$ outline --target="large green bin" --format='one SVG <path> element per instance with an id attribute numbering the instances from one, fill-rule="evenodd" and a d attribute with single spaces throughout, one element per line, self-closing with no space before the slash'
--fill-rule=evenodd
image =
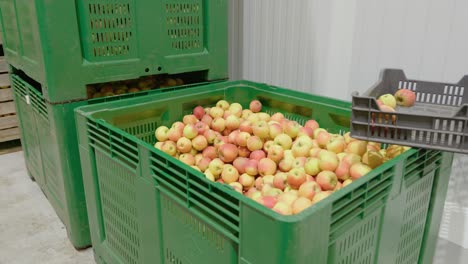
<path id="1" fill-rule="evenodd" d="M 34 178 L 45 194 L 67 229 L 70 240 L 76 248 L 82 248 L 91 245 L 81 169 L 79 158 L 77 135 L 74 114 L 74 109 L 81 106 L 126 98 L 141 96 L 190 87 L 189 85 L 179 87 L 162 89 L 103 98 L 62 104 L 49 104 L 38 90 L 39 85 L 25 76 L 11 74 L 11 81 L 15 96 L 15 100 L 22 134 L 21 138 L 27 168 L 31 178 Z"/>
<path id="2" fill-rule="evenodd" d="M 48 102 L 56 103 L 87 98 L 85 85 L 111 81 L 133 79 L 141 76 L 167 73 L 172 74 L 199 71 L 205 71 L 207 80 L 223 79 L 228 77 L 227 54 L 227 0 L 193 0 L 189 1 L 177 0 L 94 0 L 71 1 L 57 0 L 40 1 L 30 0 L 0 0 L 0 22 L 2 26 L 4 51 L 8 62 L 15 68 L 23 71 L 43 86 L 45 98 Z"/>
<path id="3" fill-rule="evenodd" d="M 311 118 L 315 119 L 324 127 L 336 133 L 349 130 L 350 103 L 251 82 L 237 81 L 196 87 L 189 90 L 166 93 L 164 97 L 150 96 L 107 103 L 77 109 L 76 113 L 80 152 L 89 220 L 96 262 L 101 263 L 261 263 L 315 263 L 431 263 L 435 247 L 453 157 L 452 153 L 412 149 L 381 166 L 317 204 L 297 215 L 282 216 L 238 193 L 228 186 L 209 181 L 199 172 L 154 148 L 154 129 L 161 125 L 169 125 L 189 113 L 197 105 L 213 105 L 220 99 L 241 103 L 245 108 L 253 98 L 260 100 L 268 113 L 282 112 L 286 117 L 301 123 Z"/>

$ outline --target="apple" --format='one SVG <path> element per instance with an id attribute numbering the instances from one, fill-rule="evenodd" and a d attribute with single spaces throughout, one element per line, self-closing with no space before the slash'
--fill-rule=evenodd
<path id="1" fill-rule="evenodd" d="M 313 204 L 315 204 L 326 198 L 332 194 L 332 192 L 330 191 L 324 191 L 317 193 L 314 197 L 312 201 Z"/>
<path id="2" fill-rule="evenodd" d="M 353 182 L 352 179 L 348 179 L 344 181 L 343 180 L 342 187 L 343 188 L 352 183 Z"/>
<path id="3" fill-rule="evenodd" d="M 338 153 L 342 153 L 345 150 L 346 146 L 345 140 L 341 138 L 337 137 L 332 137 L 326 146 L 327 150 L 331 151 L 338 154 Z"/>
<path id="4" fill-rule="evenodd" d="M 189 153 L 190 154 L 194 156 L 198 154 L 199 153 L 195 148 L 194 150 L 193 146 Z"/>
<path id="5" fill-rule="evenodd" d="M 239 145 L 238 149 L 238 153 L 239 157 L 243 157 L 247 158 L 250 157 L 251 151 L 246 147 L 240 147 Z"/>
<path id="6" fill-rule="evenodd" d="M 295 158 L 292 152 L 292 150 L 288 149 L 290 150 L 285 150 L 284 153 L 284 158 L 287 159 L 287 158 L 290 159 L 294 160 Z"/>
<path id="7" fill-rule="evenodd" d="M 217 156 L 217 152 L 215 147 L 213 146 L 209 146 L 205 148 L 202 153 L 204 157 L 210 158 L 211 159 L 215 159 Z"/>
<path id="8" fill-rule="evenodd" d="M 205 172 L 207 170 L 212 159 L 211 159 L 207 157 L 205 157 L 201 158 L 197 163 L 196 161 L 196 166 L 203 172 Z"/>
<path id="9" fill-rule="evenodd" d="M 313 134 L 313 138 L 316 139 L 317 139 L 317 138 L 319 134 L 319 133 L 323 132 L 327 132 L 328 134 L 328 131 L 322 128 L 318 128 L 314 130 Z"/>
<path id="10" fill-rule="evenodd" d="M 284 133 L 288 135 L 293 139 L 296 138 L 298 133 L 301 126 L 295 121 L 289 121 L 284 127 Z"/>
<path id="11" fill-rule="evenodd" d="M 251 151 L 261 150 L 263 147 L 263 141 L 257 136 L 250 136 L 247 140 L 247 148 Z"/>
<path id="12" fill-rule="evenodd" d="M 313 181 L 307 181 L 300 185 L 298 192 L 299 191 L 298 193 L 300 197 L 304 197 L 310 200 L 312 200 L 316 193 L 318 193 L 322 191 L 321 187 L 320 186 L 317 182 Z"/>
<path id="13" fill-rule="evenodd" d="M 239 130 L 235 130 L 231 132 L 227 135 L 228 137 L 228 142 L 232 144 L 237 144 L 237 138 L 240 133 L 240 131 Z"/>
<path id="14" fill-rule="evenodd" d="M 361 162 L 361 156 L 358 155 L 353 153 L 345 153 L 347 154 L 343 157 L 342 161 L 346 162 L 350 165 L 352 165 L 358 162 Z"/>
<path id="15" fill-rule="evenodd" d="M 246 161 L 244 168 L 245 172 L 246 173 L 252 176 L 254 176 L 258 175 L 258 161 L 254 159 L 249 159 L 251 160 Z"/>
<path id="16" fill-rule="evenodd" d="M 210 171 L 215 177 L 216 179 L 222 172 L 224 167 L 224 163 L 221 159 L 217 158 L 214 158 L 210 163 L 208 168 Z"/>
<path id="17" fill-rule="evenodd" d="M 277 197 L 283 193 L 282 190 L 281 190 L 277 188 L 272 187 L 268 188 L 264 188 L 262 189 L 262 193 L 264 197 L 270 196 L 273 197 Z M 270 186 L 272 185 L 268 184 L 266 185 Z"/>
<path id="18" fill-rule="evenodd" d="M 299 136 L 294 142 L 291 148 L 292 152 L 295 157 L 304 157 L 308 156 L 309 152 L 312 147 L 312 140 L 310 137 L 306 136 Z"/>
<path id="19" fill-rule="evenodd" d="M 255 188 L 257 187 L 252 187 L 250 188 L 243 194 L 247 197 L 252 199 L 253 194 L 258 193 L 256 192 L 260 192 Z M 255 185 L 255 180 L 254 183 Z"/>
<path id="20" fill-rule="evenodd" d="M 285 119 L 284 115 L 282 113 L 278 112 L 274 114 L 273 114 L 270 119 L 270 120 L 274 121 L 279 122 L 284 119 Z"/>
<path id="21" fill-rule="evenodd" d="M 192 141 L 189 139 L 185 137 L 182 137 L 178 139 L 177 144 L 177 150 L 182 153 L 187 153 L 191 151 L 192 147 Z"/>
<path id="22" fill-rule="evenodd" d="M 208 142 L 206 138 L 202 135 L 199 135 L 192 139 L 192 145 L 194 149 L 198 151 L 202 151 L 208 146 Z"/>
<path id="23" fill-rule="evenodd" d="M 323 150 L 324 152 L 324 150 L 318 147 L 313 148 L 315 147 L 313 147 L 309 152 L 309 157 L 316 157 L 316 159 Z"/>
<path id="24" fill-rule="evenodd" d="M 277 202 L 273 208 L 272 209 L 276 212 L 282 215 L 292 215 L 292 210 L 291 206 L 283 202 Z"/>
<path id="25" fill-rule="evenodd" d="M 281 125 L 278 123 L 271 123 L 273 124 L 269 124 L 269 137 L 273 139 L 280 134 L 284 133 L 283 132 L 283 129 Z"/>
<path id="26" fill-rule="evenodd" d="M 247 147 L 247 145 L 248 139 L 252 136 L 249 133 L 245 132 L 239 132 L 236 139 L 236 144 L 243 147 Z"/>
<path id="27" fill-rule="evenodd" d="M 185 115 L 183 118 L 183 123 L 186 125 L 191 124 L 195 124 L 200 121 L 198 119 L 195 115 Z"/>
<path id="28" fill-rule="evenodd" d="M 225 129 L 225 120 L 222 118 L 216 117 L 218 118 L 214 118 L 212 124 L 211 123 L 211 128 L 215 131 L 219 132 L 223 132 Z"/>
<path id="29" fill-rule="evenodd" d="M 278 163 L 283 159 L 284 153 L 284 149 L 280 146 L 276 145 L 273 145 L 268 149 L 268 153 L 267 158 L 271 159 L 272 160 L 277 163 Z"/>
<path id="30" fill-rule="evenodd" d="M 304 166 L 305 172 L 310 175 L 314 176 L 318 174 L 321 171 L 320 166 L 320 160 L 316 158 L 312 157 L 310 158 L 308 158 Z"/>
<path id="31" fill-rule="evenodd" d="M 229 109 L 228 110 L 234 115 L 238 117 L 241 117 L 243 108 L 242 109 L 242 105 L 238 103 L 232 103 L 229 107 Z"/>
<path id="32" fill-rule="evenodd" d="M 162 144 L 163 146 L 164 142 L 156 142 L 154 146 L 155 148 L 161 150 L 162 148 Z"/>
<path id="33" fill-rule="evenodd" d="M 177 142 L 180 137 L 181 139 L 183 132 L 175 128 L 174 129 L 173 127 L 169 129 L 167 135 L 169 140 L 175 142 Z"/>
<path id="34" fill-rule="evenodd" d="M 294 202 L 294 201 L 298 199 L 298 195 L 290 191 L 286 192 L 283 192 L 285 193 L 281 194 L 277 197 L 278 201 L 278 202 L 282 202 L 285 203 L 291 207 Z"/>
<path id="35" fill-rule="evenodd" d="M 253 134 L 258 137 L 264 139 L 268 138 L 270 134 L 269 127 L 266 121 L 259 121 L 259 122 L 253 125 Z"/>
<path id="36" fill-rule="evenodd" d="M 395 94 L 396 104 L 400 106 L 409 107 L 413 106 L 414 105 L 416 100 L 416 93 L 408 89 L 399 89 Z"/>
<path id="37" fill-rule="evenodd" d="M 227 184 L 237 181 L 239 178 L 239 173 L 235 168 L 235 167 L 230 164 L 225 164 L 227 165 L 224 165 L 221 175 L 221 177 L 225 183 L 229 183 Z"/>
<path id="38" fill-rule="evenodd" d="M 261 111 L 262 109 L 262 105 L 260 101 L 258 100 L 254 100 L 252 101 L 251 101 L 249 105 L 249 109 L 254 113 L 257 113 Z"/>
<path id="39" fill-rule="evenodd" d="M 359 140 L 356 140 L 349 143 L 345 151 L 345 152 L 350 153 L 357 154 L 355 155 L 362 156 L 367 150 L 367 142 Z"/>
<path id="40" fill-rule="evenodd" d="M 257 114 L 260 121 L 264 121 L 268 123 L 270 121 L 271 117 L 268 113 L 261 112 L 257 113 Z"/>
<path id="41" fill-rule="evenodd" d="M 288 150 L 291 149 L 292 145 L 292 138 L 288 135 L 284 133 L 277 135 L 274 139 L 274 144 L 281 146 L 284 150 Z"/>
<path id="42" fill-rule="evenodd" d="M 328 144 L 332 137 L 332 135 L 330 133 L 326 132 L 320 132 L 315 138 L 317 142 L 321 148 L 326 148 Z"/>
<path id="43" fill-rule="evenodd" d="M 193 114 L 197 119 L 201 120 L 205 114 L 205 111 L 203 107 L 202 106 L 198 106 L 193 109 Z"/>
<path id="44" fill-rule="evenodd" d="M 177 147 L 175 142 L 171 141 L 165 141 L 162 146 L 161 149 L 163 152 L 171 156 L 175 156 L 177 153 Z"/>
<path id="45" fill-rule="evenodd" d="M 350 168 L 351 166 L 347 161 L 341 160 L 335 172 L 336 175 L 339 180 L 344 181 L 350 178 Z"/>
<path id="46" fill-rule="evenodd" d="M 184 127 L 183 132 L 183 136 L 189 139 L 193 139 L 194 138 L 198 135 L 198 131 L 195 126 L 194 124 L 188 124 Z"/>
<path id="47" fill-rule="evenodd" d="M 362 163 L 363 163 L 367 165 L 371 168 L 373 169 L 383 164 L 384 158 L 380 152 L 379 151 L 369 150 L 363 155 L 362 159 Z"/>
<path id="48" fill-rule="evenodd" d="M 298 197 L 300 198 L 296 199 L 292 205 L 292 213 L 294 214 L 298 214 L 304 210 L 312 205 L 312 201 L 304 197 Z"/>
<path id="49" fill-rule="evenodd" d="M 348 132 L 343 135 L 343 136 L 345 140 L 345 143 L 348 144 L 352 142 L 352 141 L 356 141 L 356 139 L 352 138 L 350 132 Z"/>
<path id="50" fill-rule="evenodd" d="M 245 172 L 245 167 L 249 159 L 244 157 L 238 157 L 233 161 L 233 165 L 237 170 L 240 174 L 246 173 Z"/>
<path id="51" fill-rule="evenodd" d="M 229 143 L 224 143 L 226 144 L 221 145 L 218 150 L 218 155 L 220 159 L 224 162 L 228 163 L 233 161 L 237 158 L 238 154 L 238 150 L 237 146 L 234 145 Z"/>
<path id="52" fill-rule="evenodd" d="M 313 129 L 311 130 L 313 131 L 318 128 L 319 128 L 319 125 L 317 121 L 312 119 L 310 120 L 308 120 L 304 125 L 304 127 L 309 128 Z"/>
<path id="53" fill-rule="evenodd" d="M 268 153 L 268 152 L 270 148 L 270 147 L 274 145 L 274 142 L 271 140 L 269 140 L 265 142 L 263 146 L 263 150 Z"/>
<path id="54" fill-rule="evenodd" d="M 338 181 L 335 188 L 334 187 L 333 192 L 337 191 L 343 188 L 343 187 L 342 183 Z"/>
<path id="55" fill-rule="evenodd" d="M 277 201 L 277 198 L 272 196 L 264 196 L 260 198 L 259 198 L 258 202 L 266 207 L 271 209 L 272 208 L 276 205 Z"/>
<path id="56" fill-rule="evenodd" d="M 188 153 L 183 153 L 185 154 L 180 155 L 179 160 L 186 164 L 191 166 L 195 165 L 195 160 L 194 156 Z"/>
<path id="57" fill-rule="evenodd" d="M 249 109 L 245 109 L 241 111 L 243 112 L 242 113 L 241 118 L 246 119 L 254 113 Z"/>
<path id="58" fill-rule="evenodd" d="M 247 133 L 251 134 L 253 133 L 252 124 L 250 121 L 246 120 L 245 120 L 241 122 L 239 126 L 239 130 L 243 132 L 247 132 Z"/>
<path id="59" fill-rule="evenodd" d="M 306 183 L 306 174 L 303 168 L 293 168 L 288 172 L 287 181 L 290 186 L 295 189 L 298 189 L 305 181 Z"/>
<path id="60" fill-rule="evenodd" d="M 256 189 L 258 189 L 259 191 L 263 191 L 262 190 L 264 186 L 263 179 L 262 177 L 257 177 L 255 181 L 255 185 L 254 183 Z"/>
<path id="61" fill-rule="evenodd" d="M 186 125 L 181 122 L 177 121 L 178 122 L 173 123 L 171 127 L 172 128 L 181 132 L 182 133 L 185 126 Z"/>
<path id="62" fill-rule="evenodd" d="M 230 186 L 237 192 L 241 194 L 243 194 L 243 186 L 238 182 L 232 182 L 228 184 L 230 185 L 228 186 Z"/>
<path id="63" fill-rule="evenodd" d="M 203 135 L 208 129 L 209 131 L 209 126 L 203 122 L 200 121 L 195 124 L 195 128 L 196 128 L 199 135 Z"/>
<path id="64" fill-rule="evenodd" d="M 388 106 L 394 109 L 396 106 L 396 101 L 395 97 L 391 94 L 384 94 L 378 98 L 383 104 L 384 105 Z"/>
<path id="65" fill-rule="evenodd" d="M 262 158 L 258 163 L 258 171 L 261 176 L 272 175 L 274 175 L 277 169 L 277 164 L 272 160 L 268 158 Z"/>
<path id="66" fill-rule="evenodd" d="M 354 163 L 350 168 L 350 173 L 351 179 L 356 180 L 370 172 L 372 169 L 372 168 L 365 164 L 361 163 Z"/>
<path id="67" fill-rule="evenodd" d="M 208 125 L 209 127 L 212 123 L 213 119 L 210 115 L 204 115 L 201 120 L 201 122 L 202 122 Z"/>
<path id="68" fill-rule="evenodd" d="M 253 113 L 247 117 L 246 120 L 251 122 L 253 124 L 251 125 L 258 123 L 260 120 L 258 114 L 254 113 Z"/>
<path id="69" fill-rule="evenodd" d="M 264 158 L 266 157 L 266 153 L 262 150 L 254 150 L 256 151 L 252 151 L 250 155 L 250 159 L 254 159 L 258 161 L 259 161 Z"/>
<path id="70" fill-rule="evenodd" d="M 293 168 L 294 158 L 285 158 L 279 162 L 278 166 L 280 170 L 280 171 L 284 172 L 288 172 Z"/>
<path id="71" fill-rule="evenodd" d="M 296 168 L 301 168 L 303 169 L 307 161 L 307 158 L 305 157 L 298 157 L 294 159 L 293 164 L 293 169 Z"/>
<path id="72" fill-rule="evenodd" d="M 222 108 L 218 107 L 212 107 L 209 112 L 210 116 L 214 119 L 218 118 L 222 118 L 224 115 L 224 110 Z"/>
<path id="73" fill-rule="evenodd" d="M 326 191 L 331 190 L 332 190 L 335 188 L 338 181 L 337 177 L 335 173 L 331 171 L 323 171 L 319 173 L 316 178 L 317 183 L 320 185 L 321 189 Z"/>
<path id="74" fill-rule="evenodd" d="M 280 173 L 276 173 L 276 175 L 274 177 L 273 185 L 276 189 L 277 188 L 281 190 L 284 190 L 287 184 L 287 175 L 286 173 L 278 172 Z"/>
<path id="75" fill-rule="evenodd" d="M 335 171 L 339 164 L 339 161 L 336 153 L 330 151 L 324 150 L 320 152 L 318 157 L 319 159 L 319 166 L 322 171 Z"/>
<path id="76" fill-rule="evenodd" d="M 240 125 L 240 119 L 236 116 L 231 114 L 226 118 L 225 123 L 226 128 L 232 130 L 238 129 Z"/>
<path id="77" fill-rule="evenodd" d="M 307 136 L 311 138 L 313 137 L 313 129 L 309 127 L 301 127 L 298 132 L 297 137 L 303 136 Z"/>
<path id="78" fill-rule="evenodd" d="M 204 173 L 206 178 L 209 179 L 209 180 L 214 182 L 216 180 L 214 175 L 212 174 L 210 170 L 206 169 Z"/>
<path id="79" fill-rule="evenodd" d="M 253 187 L 255 183 L 255 177 L 252 176 L 246 173 L 244 173 L 240 176 L 239 177 L 239 183 L 243 186 L 245 190 L 247 190 Z"/>
<path id="80" fill-rule="evenodd" d="M 168 140 L 168 134 L 169 128 L 166 126 L 161 126 L 157 128 L 155 132 L 155 136 L 158 141 L 163 142 L 167 140 Z"/>
<path id="81" fill-rule="evenodd" d="M 230 106 L 228 102 L 225 100 L 221 100 L 216 103 L 216 107 L 218 107 L 224 110 L 228 110 Z"/>
<path id="82" fill-rule="evenodd" d="M 217 132 L 213 130 L 209 129 L 207 130 L 203 133 L 203 135 L 207 140 L 208 144 L 213 144 L 217 136 Z"/>
<path id="83" fill-rule="evenodd" d="M 270 174 L 271 175 L 267 175 L 262 177 L 261 178 L 264 184 L 264 186 L 266 185 L 270 186 L 267 188 L 273 188 L 274 176 Z"/>

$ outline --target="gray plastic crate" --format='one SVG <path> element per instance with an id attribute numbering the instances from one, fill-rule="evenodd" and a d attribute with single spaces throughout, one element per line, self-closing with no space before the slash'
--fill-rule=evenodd
<path id="1" fill-rule="evenodd" d="M 441 150 L 462 153 L 468 153 L 468 75 L 464 76 L 457 84 L 438 83 L 407 79 L 403 71 L 395 69 L 387 69 L 382 72 L 380 81 L 363 95 L 360 95 L 356 92 L 352 94 L 352 105 L 351 136 L 358 139 L 423 148 Z M 416 104 L 412 107 L 397 107 L 395 113 L 391 113 L 380 111 L 376 101 L 379 96 L 387 93 L 394 94 L 399 89 L 412 89 L 416 94 Z"/>

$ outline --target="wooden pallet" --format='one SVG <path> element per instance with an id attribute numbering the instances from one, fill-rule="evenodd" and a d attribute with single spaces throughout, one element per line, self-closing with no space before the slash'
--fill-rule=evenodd
<path id="1" fill-rule="evenodd" d="M 0 73 L 0 142 L 10 141 L 20 138 L 20 134 L 19 125 L 16 113 L 15 105 L 13 99 L 13 93 L 9 80 L 8 72 Z M 2 69 L 1 64 L 0 69 Z M 3 69 L 7 69 L 7 67 Z"/>

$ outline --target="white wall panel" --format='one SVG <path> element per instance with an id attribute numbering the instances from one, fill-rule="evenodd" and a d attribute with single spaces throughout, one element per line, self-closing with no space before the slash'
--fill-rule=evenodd
<path id="1" fill-rule="evenodd" d="M 468 71 L 468 0 L 298 0 L 292 1 L 270 0 L 251 0 L 244 2 L 242 73 L 243 78 L 277 85 L 292 89 L 348 100 L 352 91 L 364 92 L 376 82 L 382 68 L 403 68 L 409 78 L 448 82 L 457 82 Z M 457 155 L 454 164 L 447 201 L 465 210 L 468 206 L 468 156 Z M 452 230 L 460 230 L 461 226 L 457 226 Z M 453 238 L 454 242 L 461 241 Z"/>

